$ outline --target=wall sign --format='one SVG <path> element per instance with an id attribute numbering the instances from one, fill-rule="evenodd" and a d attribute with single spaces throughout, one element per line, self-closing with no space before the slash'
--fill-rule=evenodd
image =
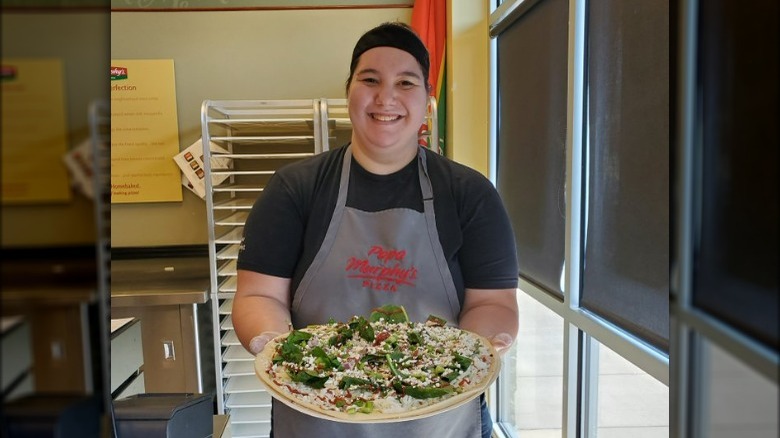
<path id="1" fill-rule="evenodd" d="M 173 60 L 111 60 L 111 203 L 118 203 L 182 201 L 181 174 L 172 157 L 179 153 L 179 143 L 174 70 Z"/>
<path id="2" fill-rule="evenodd" d="M 29 59 L 3 58 L 0 73 L 2 97 L 2 205 L 15 204 L 65 202 L 72 198 L 67 171 L 63 158 L 68 149 L 68 134 L 66 120 L 62 61 L 58 59 Z"/>

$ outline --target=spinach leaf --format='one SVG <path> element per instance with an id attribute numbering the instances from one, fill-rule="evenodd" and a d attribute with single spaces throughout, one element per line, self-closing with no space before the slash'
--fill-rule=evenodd
<path id="1" fill-rule="evenodd" d="M 423 341 L 422 337 L 418 332 L 414 331 L 410 331 L 407 336 L 408 340 L 411 345 L 418 345 L 423 343 Z"/>
<path id="2" fill-rule="evenodd" d="M 352 319 L 349 324 L 349 328 L 353 331 L 357 331 L 360 337 L 369 342 L 373 342 L 375 339 L 375 334 L 373 328 L 367 320 L 361 316 L 359 316 Z"/>
<path id="3" fill-rule="evenodd" d="M 458 364 L 462 371 L 466 371 L 471 365 L 473 361 L 469 358 L 456 353 L 455 354 L 454 361 Z"/>
<path id="4" fill-rule="evenodd" d="M 387 304 L 377 308 L 373 309 L 369 317 L 369 322 L 377 322 L 381 319 L 383 319 L 388 323 L 400 323 L 409 322 L 409 318 L 403 306 L 400 306 L 391 304 Z"/>
<path id="5" fill-rule="evenodd" d="M 302 342 L 307 341 L 312 337 L 312 334 L 301 331 L 295 330 L 286 338 L 285 343 L 298 344 Z"/>
<path id="6" fill-rule="evenodd" d="M 288 362 L 296 364 L 300 364 L 303 359 L 303 353 L 302 349 L 293 343 L 283 342 L 280 347 L 277 354 L 273 357 L 272 362 L 275 364 L 282 362 Z"/>
<path id="7" fill-rule="evenodd" d="M 338 328 L 335 335 L 330 338 L 328 342 L 330 346 L 341 346 L 346 342 L 353 337 L 353 330 L 347 324 Z"/>
<path id="8" fill-rule="evenodd" d="M 315 364 L 327 369 L 337 369 L 341 367 L 341 364 L 335 356 L 329 356 L 321 347 L 317 346 L 312 349 L 310 353 L 315 359 Z"/>
<path id="9" fill-rule="evenodd" d="M 305 384 L 313 388 L 318 389 L 322 389 L 329 378 L 329 376 L 320 376 L 315 373 L 311 371 L 291 372 L 287 371 L 293 381 Z"/>
<path id="10" fill-rule="evenodd" d="M 341 389 L 347 389 L 351 387 L 358 387 L 371 388 L 373 384 L 368 380 L 360 378 L 345 376 L 339 383 L 338 387 Z"/>

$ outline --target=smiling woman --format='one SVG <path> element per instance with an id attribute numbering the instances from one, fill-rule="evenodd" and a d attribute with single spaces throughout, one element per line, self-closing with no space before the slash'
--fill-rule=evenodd
<path id="1" fill-rule="evenodd" d="M 420 323 L 433 313 L 488 340 L 499 353 L 511 344 L 517 329 L 516 289 L 518 274 L 513 235 L 505 209 L 493 185 L 483 175 L 419 145 L 418 133 L 427 111 L 429 58 L 425 46 L 409 26 L 392 21 L 375 27 L 361 36 L 353 50 L 347 89 L 352 134 L 350 143 L 278 169 L 268 182 L 247 219 L 237 265 L 237 286 L 232 309 L 233 327 L 242 344 L 253 354 L 261 353 L 268 341 L 290 330 L 325 324 L 329 320 L 345 321 L 385 304 L 405 307 L 410 321 Z M 286 437 L 335 436 L 479 438 L 490 436 L 492 423 L 481 392 L 451 411 L 400 423 L 364 424 L 340 423 L 301 413 L 283 403 L 273 402 L 272 433 Z"/>
<path id="2" fill-rule="evenodd" d="M 417 153 L 418 133 L 426 115 L 429 85 L 427 79 L 429 62 L 427 51 L 422 43 L 405 25 L 393 24 L 382 28 L 381 34 L 364 36 L 356 46 L 348 82 L 347 95 L 350 118 L 353 124 L 352 146 L 354 157 L 369 171 L 376 174 L 389 174 L 399 170 L 411 161 Z M 400 44 L 411 47 L 410 51 L 385 45 L 386 38 L 396 35 Z"/>

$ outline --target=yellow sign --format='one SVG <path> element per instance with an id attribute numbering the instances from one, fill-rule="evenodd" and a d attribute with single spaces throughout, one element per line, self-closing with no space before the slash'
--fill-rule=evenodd
<path id="1" fill-rule="evenodd" d="M 2 98 L 2 204 L 11 204 L 62 202 L 72 199 L 67 170 L 62 158 L 68 149 L 62 63 L 60 59 L 21 59 L 3 58 L 0 74 Z"/>
<path id="2" fill-rule="evenodd" d="M 111 203 L 161 202 L 182 200 L 181 173 L 173 158 L 179 151 L 178 127 L 173 60 L 111 60 Z"/>

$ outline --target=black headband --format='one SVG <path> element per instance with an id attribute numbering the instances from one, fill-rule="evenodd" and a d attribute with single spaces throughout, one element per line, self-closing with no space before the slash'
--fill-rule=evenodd
<path id="1" fill-rule="evenodd" d="M 350 68 L 350 79 L 351 79 L 358 62 L 359 57 L 368 50 L 377 47 L 392 47 L 405 51 L 413 56 L 417 61 L 421 67 L 426 85 L 428 82 L 428 78 L 430 65 L 429 54 L 427 49 L 421 40 L 417 35 L 409 26 L 399 22 L 392 22 L 382 24 L 368 31 L 359 39 L 354 48 Z"/>

